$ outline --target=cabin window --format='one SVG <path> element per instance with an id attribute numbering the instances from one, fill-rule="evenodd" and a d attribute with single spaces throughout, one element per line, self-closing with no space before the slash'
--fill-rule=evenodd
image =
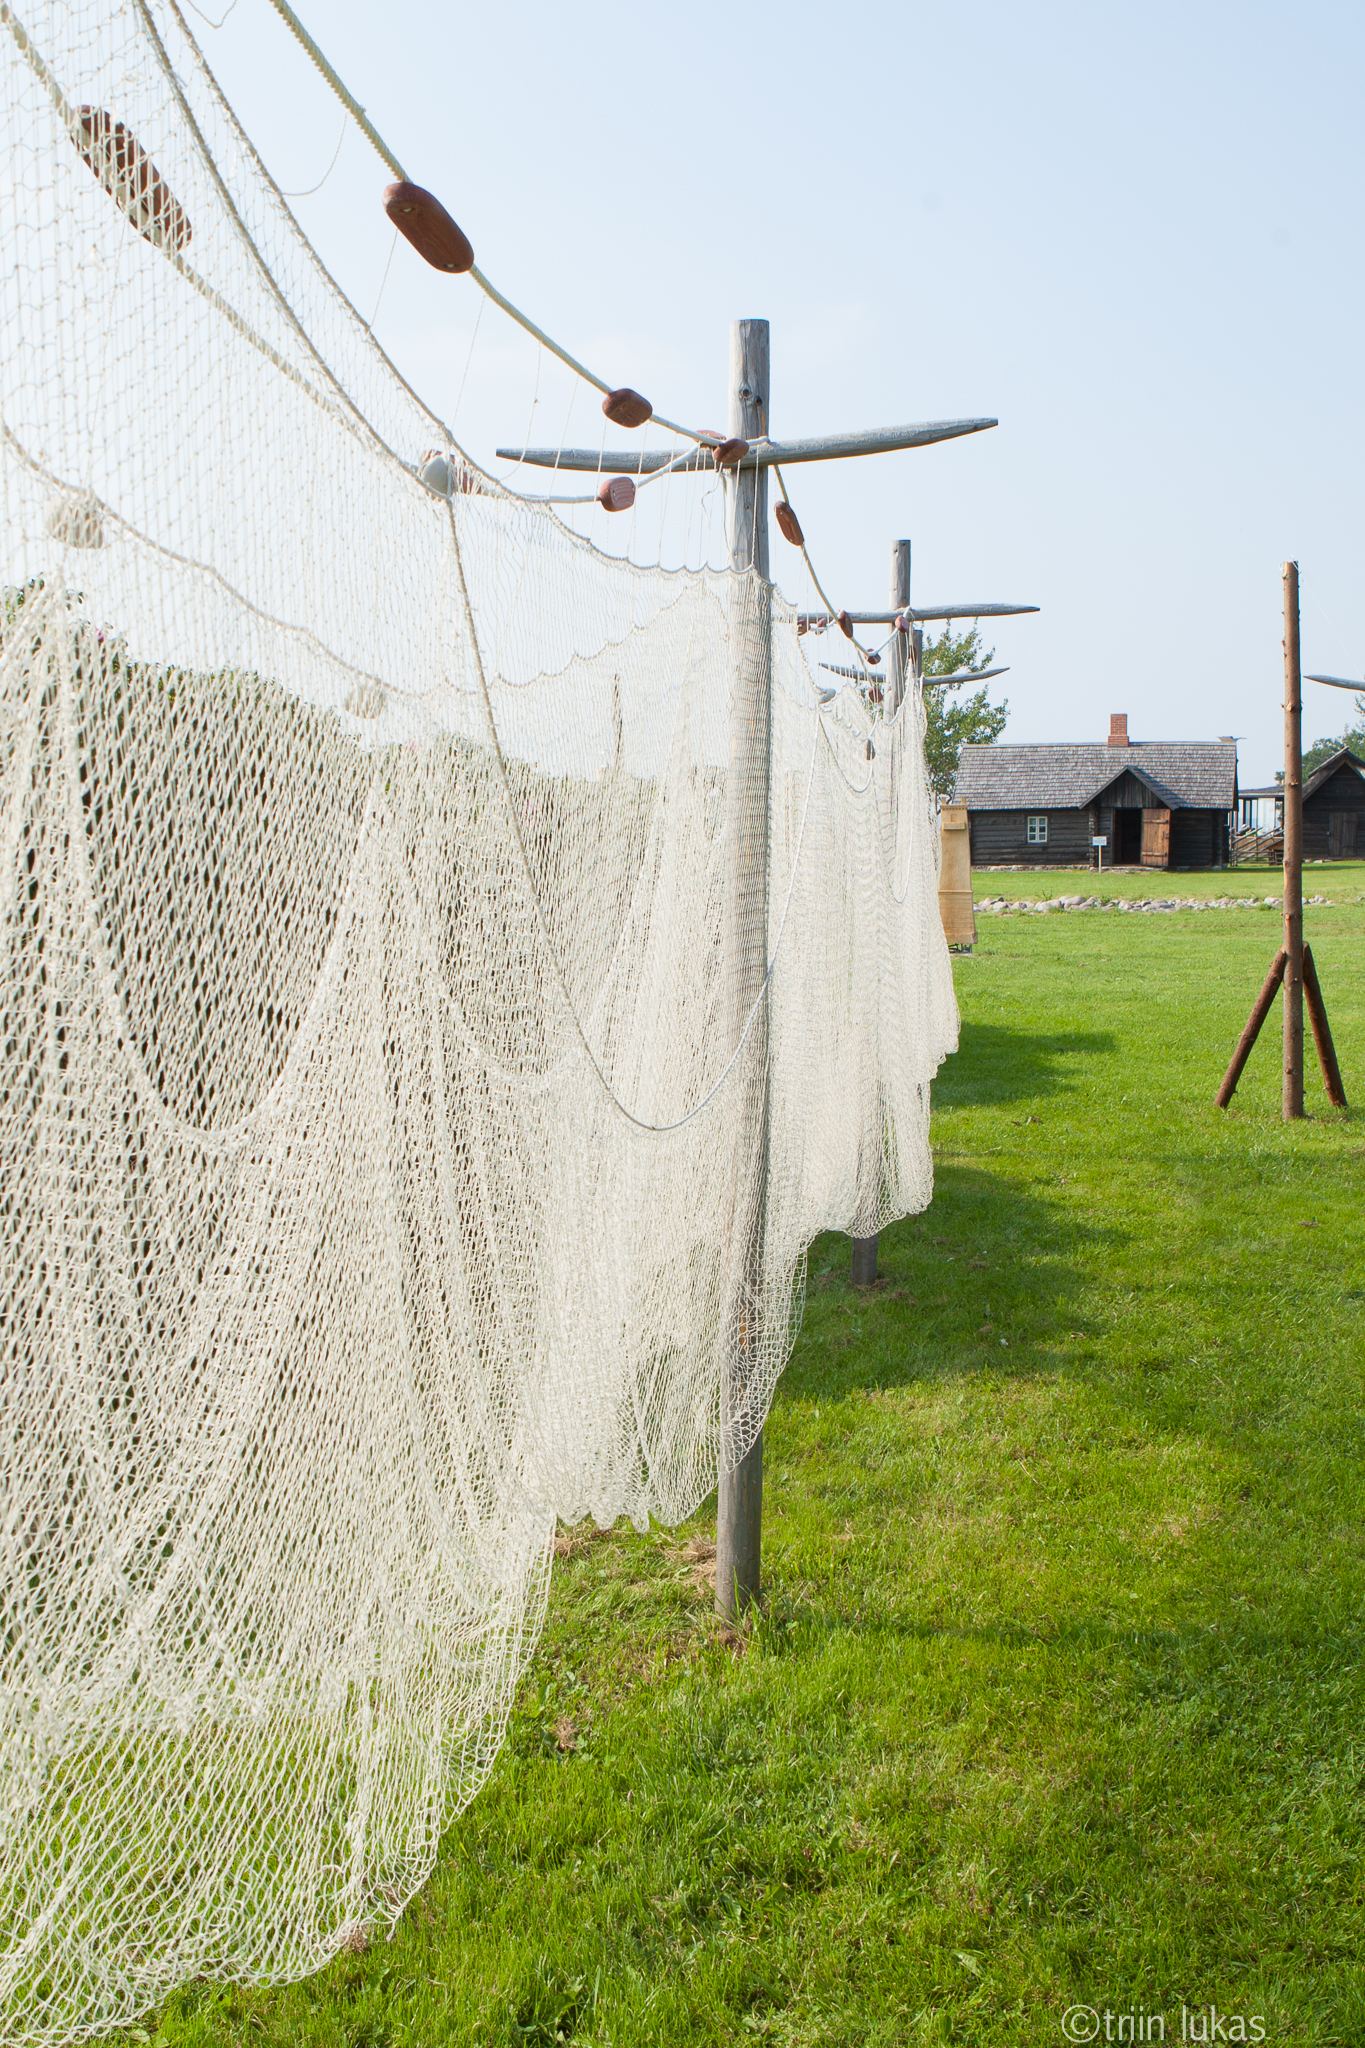
<path id="1" fill-rule="evenodd" d="M 1030 815 L 1027 819 L 1027 844 L 1032 845 L 1046 845 L 1048 840 L 1048 819 L 1046 815 Z"/>

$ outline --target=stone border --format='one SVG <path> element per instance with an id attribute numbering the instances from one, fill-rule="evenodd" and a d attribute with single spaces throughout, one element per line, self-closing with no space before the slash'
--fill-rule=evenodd
<path id="1" fill-rule="evenodd" d="M 1010 900 L 1003 897 L 984 898 L 974 905 L 978 913 L 999 914 L 1023 912 L 1036 914 L 1061 911 L 1094 910 L 1146 913 L 1186 911 L 1283 909 L 1283 897 L 1247 898 L 1222 897 L 1214 899 L 1172 898 L 1107 898 L 1070 895 L 1056 898 Z M 1306 906 L 1336 907 L 1332 901 L 1319 894 L 1304 898 Z"/>

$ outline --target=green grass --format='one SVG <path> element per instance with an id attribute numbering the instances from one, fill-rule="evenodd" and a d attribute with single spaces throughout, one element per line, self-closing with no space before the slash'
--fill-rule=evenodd
<path id="1" fill-rule="evenodd" d="M 1225 1116 L 1211 1096 L 1278 938 L 1271 920 L 1227 915 L 984 920 L 979 950 L 956 961 L 965 1029 L 935 1092 L 936 1197 L 930 1212 L 885 1234 L 876 1292 L 850 1292 L 845 1239 L 812 1248 L 807 1318 L 767 1428 L 766 1614 L 743 1632 L 716 1628 L 698 1550 L 713 1527 L 705 1510 L 684 1531 L 579 1536 L 556 1570 L 548 1624 L 490 1783 L 448 1834 L 437 1870 L 394 1936 L 279 1992 L 191 1986 L 139 2034 L 185 2048 L 264 2043 L 430 2048 L 447 2043 L 1056 2043 L 1067 2006 L 1162 2014 L 1179 2041 L 1181 2005 L 1261 2018 L 1269 2042 L 1358 2043 L 1365 2035 L 1362 1364 L 1365 1360 L 1362 1121 L 1328 1111 L 1315 1072 L 1303 1125 L 1278 1121 L 1278 1013 Z M 1341 870 L 1309 927 L 1351 1095 L 1365 1092 L 1364 906 Z"/>

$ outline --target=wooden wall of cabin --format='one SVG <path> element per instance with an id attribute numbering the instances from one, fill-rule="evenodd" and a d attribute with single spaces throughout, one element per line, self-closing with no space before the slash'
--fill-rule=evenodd
<path id="1" fill-rule="evenodd" d="M 1100 792 L 1104 805 L 1126 808 L 1164 808 L 1164 802 L 1150 787 L 1131 772 L 1125 771 Z"/>
<path id="2" fill-rule="evenodd" d="M 1336 859 L 1365 858 L 1365 780 L 1353 769 L 1347 766 L 1340 769 L 1304 803 L 1303 850 L 1305 859 Z M 1347 821 L 1354 818 L 1354 831 Z M 1334 828 L 1334 818 L 1343 821 Z"/>
<path id="3" fill-rule="evenodd" d="M 1221 814 L 1210 810 L 1181 808 L 1172 810 L 1170 817 L 1169 867 L 1174 868 L 1206 868 L 1223 864 L 1226 858 L 1223 842 L 1226 837 L 1226 821 Z M 1218 828 L 1221 820 L 1222 833 Z"/>
<path id="4" fill-rule="evenodd" d="M 970 812 L 971 855 L 973 867 L 1000 865 L 1090 867 L 1095 857 L 1091 843 L 1091 813 L 1089 809 L 1041 810 L 1010 811 L 983 810 Z M 1048 817 L 1047 845 L 1029 845 L 1026 826 L 1030 816 Z"/>
<path id="5" fill-rule="evenodd" d="M 971 858 L 974 868 L 1003 865 L 1089 867 L 1095 866 L 1094 835 L 1105 834 L 1104 866 L 1107 870 L 1116 860 L 1116 821 L 1113 807 L 1105 803 L 1081 810 L 1023 811 L 974 811 L 970 813 Z M 1170 868 L 1207 868 L 1225 865 L 1230 857 L 1228 816 L 1220 811 L 1176 808 L 1170 812 L 1169 863 Z M 1027 818 L 1040 815 L 1048 817 L 1047 846 L 1031 846 L 1027 840 Z M 1358 844 L 1365 858 L 1365 820 L 1358 825 Z M 1325 858 L 1328 824 L 1324 811 L 1321 828 Z M 1308 810 L 1305 806 L 1305 854 L 1309 855 Z M 1147 790 L 1144 809 L 1161 808 Z M 1363 813 L 1365 809 L 1365 781 L 1357 781 Z M 1144 789 L 1134 781 L 1134 790 Z"/>

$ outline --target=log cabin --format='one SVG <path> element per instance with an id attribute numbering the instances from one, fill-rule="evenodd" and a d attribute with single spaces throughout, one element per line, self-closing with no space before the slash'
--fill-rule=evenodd
<path id="1" fill-rule="evenodd" d="M 1365 858 L 1365 760 L 1345 746 L 1325 760 L 1303 781 L 1303 855 L 1306 860 L 1351 860 Z M 1244 831 L 1254 831 L 1272 801 L 1274 805 L 1274 822 L 1268 835 L 1272 842 L 1279 840 L 1279 851 L 1272 851 L 1272 859 L 1282 858 L 1283 786 L 1279 783 L 1240 792 Z"/>
<path id="2" fill-rule="evenodd" d="M 969 812 L 972 866 L 1095 866 L 1095 838 L 1104 836 L 1103 866 L 1128 865 L 1165 869 L 1219 868 L 1229 860 L 1231 826 L 1237 799 L 1237 754 L 1235 742 L 1136 742 L 1129 738 L 1126 713 L 1111 715 L 1108 742 L 1061 745 L 967 745 L 962 750 L 955 797 Z"/>
<path id="3" fill-rule="evenodd" d="M 1315 769 L 1303 784 L 1303 853 L 1305 859 L 1346 860 L 1365 857 L 1365 761 L 1348 748 L 1342 748 Z"/>

